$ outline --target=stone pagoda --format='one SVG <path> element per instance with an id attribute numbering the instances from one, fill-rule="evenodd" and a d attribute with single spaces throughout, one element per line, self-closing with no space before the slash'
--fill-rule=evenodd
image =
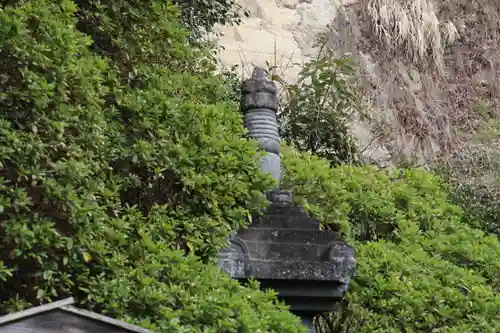
<path id="1" fill-rule="evenodd" d="M 301 317 L 303 323 L 314 333 L 313 317 L 321 313 L 333 311 L 336 303 L 344 297 L 356 265 L 354 250 L 344 242 L 340 236 L 334 232 L 320 229 L 320 222 L 307 214 L 303 208 L 293 204 L 291 191 L 276 189 L 267 194 L 270 204 L 264 215 L 255 213 L 251 225 L 246 229 L 241 230 L 229 239 L 229 246 L 220 253 L 218 260 L 219 267 L 236 279 L 243 281 L 254 278 L 259 281 L 262 289 L 272 289 L 278 293 L 278 297 L 288 305 L 293 313 Z M 260 162 L 262 171 L 270 173 L 279 184 L 281 170 L 280 155 L 280 140 L 276 114 L 278 107 L 276 84 L 267 78 L 263 69 L 256 67 L 251 78 L 243 82 L 241 106 L 249 136 L 259 142 L 260 148 L 267 153 Z"/>

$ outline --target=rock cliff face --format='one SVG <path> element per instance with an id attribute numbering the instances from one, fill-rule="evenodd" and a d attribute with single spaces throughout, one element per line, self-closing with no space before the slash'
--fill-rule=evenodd
<path id="1" fill-rule="evenodd" d="M 317 34 L 325 31 L 325 27 L 331 23 L 336 14 L 339 3 L 329 0 L 241 0 L 241 5 L 250 12 L 250 16 L 238 27 L 224 27 L 218 30 L 224 34 L 220 38 L 220 43 L 226 48 L 219 55 L 224 66 L 240 65 L 245 75 L 250 76 L 253 65 L 266 66 L 266 61 L 272 65 L 276 65 L 283 70 L 285 79 L 293 82 L 304 61 L 315 55 L 313 44 Z"/>

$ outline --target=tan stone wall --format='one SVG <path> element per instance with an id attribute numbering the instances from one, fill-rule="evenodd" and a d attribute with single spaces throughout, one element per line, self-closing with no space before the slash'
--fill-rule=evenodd
<path id="1" fill-rule="evenodd" d="M 250 12 L 250 17 L 237 27 L 223 27 L 218 30 L 224 34 L 219 39 L 220 44 L 226 49 L 220 52 L 220 60 L 224 66 L 240 65 L 243 74 L 248 76 L 253 66 L 266 66 L 266 61 L 282 70 L 280 74 L 289 82 L 293 82 L 302 64 L 316 54 L 312 46 L 317 34 L 324 31 L 326 27 L 333 19 L 339 4 L 336 0 L 240 0 L 240 4 Z"/>

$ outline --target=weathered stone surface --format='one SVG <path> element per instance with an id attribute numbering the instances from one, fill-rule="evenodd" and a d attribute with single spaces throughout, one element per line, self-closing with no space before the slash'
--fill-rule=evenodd
<path id="1" fill-rule="evenodd" d="M 268 226 L 270 225 L 261 225 L 262 227 L 250 227 L 248 229 L 242 230 L 239 234 L 239 238 L 254 240 L 256 242 L 277 242 L 281 243 L 285 242 L 294 243 L 301 243 L 308 245 L 320 246 L 329 245 L 332 241 L 332 235 L 328 232 L 318 232 L 318 228 L 314 229 L 293 229 L 290 227 L 297 223 L 301 223 L 300 218 L 294 221 L 292 217 L 284 217 L 285 221 L 291 221 L 290 224 L 282 227 L 274 228 Z M 315 220 L 311 218 L 310 220 Z"/>
<path id="2" fill-rule="evenodd" d="M 285 203 L 278 206 L 282 214 L 254 216 L 254 221 L 248 229 L 243 230 L 230 239 L 230 247 L 223 251 L 220 261 L 237 261 L 236 266 L 243 267 L 235 273 L 228 272 L 236 278 L 242 279 L 250 277 L 255 277 L 260 279 L 279 280 L 283 279 L 290 280 L 333 281 L 340 284 L 348 284 L 355 268 L 356 263 L 353 250 L 335 232 L 319 229 L 319 222 L 304 213 L 294 212 L 301 215 L 293 215 L 285 209 Z M 290 203 L 288 208 L 296 208 Z M 281 221 L 277 224 L 272 224 L 276 221 Z M 271 210 L 275 204 L 271 204 Z"/>
<path id="3" fill-rule="evenodd" d="M 282 301 L 289 305 L 292 311 L 301 317 L 304 324 L 313 332 L 312 318 L 319 313 L 332 311 L 337 303 L 347 292 L 350 280 L 355 271 L 356 263 L 354 250 L 350 247 L 334 232 L 320 229 L 320 223 L 306 214 L 303 210 L 291 203 L 272 203 L 267 210 L 273 214 L 255 215 L 249 228 L 242 230 L 235 236 L 230 239 L 230 246 L 221 253 L 218 262 L 219 267 L 236 279 L 243 280 L 255 277 L 261 284 L 261 288 L 275 290 Z"/>
<path id="4" fill-rule="evenodd" d="M 260 228 L 279 229 L 283 229 L 292 228 L 299 221 L 301 224 L 302 229 L 301 230 L 305 232 L 310 231 L 316 231 L 320 229 L 320 224 L 318 220 L 300 215 L 299 216 L 287 215 L 286 216 L 280 215 L 280 212 L 287 208 L 282 205 L 278 207 L 274 207 L 272 206 L 268 209 L 273 210 L 272 215 L 270 211 L 260 218 L 253 222 L 252 226 Z M 291 213 L 299 214 L 303 213 L 303 207 L 290 207 Z"/>
<path id="5" fill-rule="evenodd" d="M 289 82 L 295 82 L 297 74 L 305 61 L 316 55 L 313 46 L 314 38 L 317 33 L 323 32 L 327 24 L 331 23 L 339 5 L 339 1 L 325 0 L 247 0 L 239 2 L 251 15 L 240 26 L 230 27 L 220 27 L 218 31 L 224 34 L 218 39 L 225 49 L 220 52 L 220 60 L 224 66 L 229 67 L 236 65 L 242 66 L 242 73 L 246 78 L 250 75 L 254 66 L 266 66 L 266 61 L 279 67 L 281 75 Z"/>
<path id="6" fill-rule="evenodd" d="M 270 173 L 273 177 L 279 183 L 281 171 L 280 155 L 280 142 L 276 113 L 278 108 L 277 93 L 275 83 L 267 78 L 262 68 L 256 67 L 254 70 L 251 78 L 244 81 L 241 90 L 242 94 L 241 99 L 241 110 L 244 115 L 244 125 L 249 129 L 248 136 L 257 140 L 261 149 L 267 153 L 260 162 L 262 171 Z"/>

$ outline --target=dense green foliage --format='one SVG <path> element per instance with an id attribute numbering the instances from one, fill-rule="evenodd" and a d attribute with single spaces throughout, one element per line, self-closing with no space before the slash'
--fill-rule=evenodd
<path id="1" fill-rule="evenodd" d="M 334 164 L 343 163 L 352 163 L 357 161 L 357 148 L 349 130 L 349 124 L 352 115 L 359 104 L 352 80 L 354 71 L 349 59 L 340 59 L 324 56 L 318 59 L 306 63 L 299 75 L 298 84 L 286 86 L 289 94 L 288 100 L 279 115 L 280 125 L 280 133 L 284 141 L 303 151 L 308 151 L 318 156 L 326 158 Z"/>
<path id="2" fill-rule="evenodd" d="M 11 2 L 0 9 L 0 211 L 0 313 L 10 312 L 73 294 L 82 306 L 161 332 L 247 333 L 262 332 L 288 333 L 305 331 L 296 318 L 277 302 L 274 294 L 259 291 L 256 285 L 241 286 L 213 266 L 214 255 L 225 245 L 228 234 L 246 223 L 249 212 L 264 206 L 262 193 L 273 185 L 270 178 L 261 174 L 255 161 L 258 146 L 246 140 L 232 85 L 235 81 L 216 75 L 211 50 L 190 46 L 188 32 L 181 27 L 178 8 L 163 1 L 106 0 L 100 1 L 32 0 Z M 356 248 L 359 266 L 339 325 L 338 332 L 381 333 L 411 332 L 428 333 L 498 332 L 500 325 L 500 241 L 481 230 L 483 216 L 466 212 L 450 201 L 450 195 L 440 178 L 422 170 L 398 169 L 391 173 L 370 168 L 341 165 L 331 168 L 331 161 L 349 160 L 336 149 L 350 142 L 330 136 L 324 127 L 322 144 L 335 150 L 331 153 L 296 144 L 300 149 L 314 151 L 329 161 L 284 146 L 283 186 L 293 189 L 295 199 L 328 227 L 341 231 Z M 343 75 L 335 78 L 306 67 L 304 73 L 320 80 L 304 84 L 296 102 L 297 125 L 306 119 L 307 106 L 331 91 L 328 107 L 317 110 L 341 110 L 347 118 L 351 92 L 342 93 Z M 335 93 L 348 99 L 335 103 Z M 297 131 L 298 135 L 311 133 L 310 129 Z M 339 123 L 341 132 L 347 128 L 345 123 Z"/>
<path id="3" fill-rule="evenodd" d="M 463 222 L 464 214 L 462 209 L 449 201 L 449 194 L 440 178 L 420 169 L 398 169 L 393 172 L 378 171 L 371 167 L 341 166 L 330 168 L 329 163 L 307 153 L 300 153 L 284 146 L 284 186 L 293 189 L 295 199 L 327 226 L 341 230 L 357 250 L 358 270 L 351 286 L 349 303 L 338 331 L 366 333 L 381 332 L 446 332 L 450 333 L 477 332 L 498 332 L 500 324 L 500 243 L 497 237 L 488 235 Z"/>
<path id="4" fill-rule="evenodd" d="M 433 172 L 439 174 L 449 184 L 451 201 L 464 209 L 463 221 L 471 226 L 479 228 L 489 233 L 493 233 L 500 236 L 500 154 L 494 146 L 495 126 L 476 133 L 485 135 L 486 140 L 478 143 L 474 142 L 465 145 L 459 153 L 438 160 L 433 166 Z M 482 110 L 482 112 L 493 112 L 490 110 Z"/>
<path id="5" fill-rule="evenodd" d="M 467 182 L 462 182 L 463 177 L 456 177 L 450 169 L 440 168 L 435 171 L 442 174 L 449 184 L 451 194 L 450 197 L 452 201 L 464 209 L 464 214 L 463 218 L 464 222 L 474 227 L 480 228 L 485 231 L 500 236 L 500 216 L 499 183 L 491 174 L 495 176 L 498 171 L 498 164 L 493 166 L 494 169 L 485 170 L 479 167 L 474 167 L 469 168 L 470 172 L 483 173 L 479 176 L 475 177 L 469 177 Z"/>
<path id="6" fill-rule="evenodd" d="M 0 237 L 3 249 L 0 255 L 0 312 L 5 313 L 71 295 L 86 307 L 162 332 L 298 332 L 303 330 L 296 318 L 276 302 L 273 295 L 258 291 L 255 285 L 243 287 L 218 270 L 210 261 L 226 241 L 228 234 L 243 224 L 250 211 L 263 206 L 262 192 L 273 184 L 270 178 L 261 174 L 255 161 L 256 145 L 245 139 L 240 115 L 221 77 L 214 74 L 215 65 L 208 50 L 194 48 L 187 43 L 188 32 L 180 28 L 177 8 L 163 1 L 104 0 L 99 2 L 60 0 L 12 1 L 0 9 L 0 53 Z"/>
<path id="7" fill-rule="evenodd" d="M 469 185 L 452 185 L 453 189 L 452 194 L 452 200 L 465 209 L 464 221 L 472 226 L 480 228 L 486 231 L 500 236 L 500 202 L 495 192 L 489 191 L 485 191 Z"/>

